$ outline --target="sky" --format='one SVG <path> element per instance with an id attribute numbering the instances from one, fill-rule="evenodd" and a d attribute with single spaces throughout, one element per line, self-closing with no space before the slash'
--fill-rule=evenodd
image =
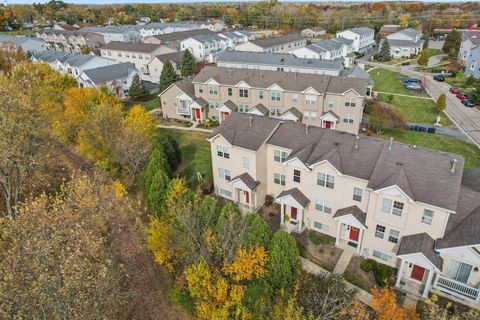
<path id="1" fill-rule="evenodd" d="M 169 0 L 65 0 L 63 1 L 68 3 L 89 4 L 108 4 L 131 3 L 180 3 L 203 2 L 243 2 L 245 1 L 233 0 Z M 34 2 L 41 3 L 45 3 L 49 0 L 7 0 L 9 4 L 15 4 L 19 3 L 24 4 L 31 4 Z M 333 2 L 330 0 L 309 1 L 307 0 L 281 0 L 281 2 Z M 464 0 L 425 0 L 422 2 L 467 2 Z M 358 0 L 344 0 L 336 2 L 373 2 L 386 1 L 384 0 L 376 0 L 372 1 Z M 4 0 L 0 0 L 1 4 Z M 249 0 L 252 1 L 256 0 Z"/>

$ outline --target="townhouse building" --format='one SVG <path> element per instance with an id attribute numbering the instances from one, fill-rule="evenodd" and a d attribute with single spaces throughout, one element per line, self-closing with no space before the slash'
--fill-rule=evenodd
<path id="1" fill-rule="evenodd" d="M 9 44 L 12 44 L 16 48 L 20 48 L 27 54 L 34 54 L 40 52 L 46 51 L 48 49 L 44 41 L 36 38 L 21 36 L 12 36 L 0 35 L 0 47 L 4 47 Z"/>
<path id="2" fill-rule="evenodd" d="M 104 43 L 116 42 L 131 43 L 137 43 L 141 41 L 141 36 L 136 26 L 132 25 L 122 25 L 120 26 L 104 26 L 100 27 L 94 26 L 90 26 L 84 27 L 78 30 L 77 33 L 86 34 L 98 34 L 104 37 Z"/>
<path id="3" fill-rule="evenodd" d="M 380 27 L 379 34 L 381 37 L 385 37 L 401 30 L 401 26 L 400 25 L 386 24 Z"/>
<path id="4" fill-rule="evenodd" d="M 404 57 L 408 58 L 415 55 L 419 54 L 423 48 L 424 41 L 421 39 L 422 33 L 412 28 L 408 28 L 392 34 L 391 34 L 386 37 L 389 43 L 391 56 L 395 58 Z M 380 40 L 380 47 L 382 46 L 384 39 Z"/>
<path id="5" fill-rule="evenodd" d="M 340 37 L 348 39 L 353 41 L 352 47 L 355 52 L 365 52 L 371 49 L 375 43 L 374 36 L 374 30 L 367 27 L 358 27 L 337 32 L 336 35 L 337 38 Z"/>
<path id="6" fill-rule="evenodd" d="M 353 40 L 348 39 L 341 37 L 336 37 L 338 38 L 316 42 L 301 48 L 291 51 L 291 53 L 297 57 L 302 58 L 314 59 L 329 60 L 335 60 L 339 59 L 344 61 L 345 67 L 349 67 L 353 65 L 353 61 L 354 59 L 353 54 L 354 50 L 353 45 Z"/>
<path id="7" fill-rule="evenodd" d="M 215 62 L 218 54 L 222 51 L 228 48 L 233 48 L 233 43 L 230 39 L 226 37 L 222 37 L 216 34 L 211 35 L 197 35 L 181 41 L 181 50 L 190 50 L 197 61 L 204 61 L 208 63 Z"/>
<path id="8" fill-rule="evenodd" d="M 284 120 L 234 112 L 210 135 L 215 194 L 237 204 L 245 212 L 254 212 L 264 204 L 266 196 L 271 196 L 279 208 L 276 216 L 282 228 L 290 232 L 302 232 L 307 229 L 317 231 L 335 238 L 335 245 L 354 254 L 397 268 L 396 288 L 417 296 L 425 297 L 432 292 L 479 309 L 480 260 L 480 168 L 463 174 L 464 160 L 460 155 L 430 150 L 365 136 L 361 136 Z"/>
<path id="9" fill-rule="evenodd" d="M 160 55 L 154 56 L 147 66 L 151 82 L 158 83 L 160 82 L 160 77 L 165 63 L 168 61 L 171 63 L 176 73 L 179 75 L 181 74 L 181 67 L 182 57 L 184 52 L 180 51 L 175 51 L 177 52 L 168 53 Z"/>
<path id="10" fill-rule="evenodd" d="M 306 44 L 306 38 L 299 34 L 293 33 L 282 36 L 272 38 L 260 39 L 247 42 L 239 44 L 234 49 L 240 51 L 261 52 L 269 52 L 284 53 L 288 53 L 298 48 L 304 47 Z"/>
<path id="11" fill-rule="evenodd" d="M 81 53 L 82 47 L 86 46 L 92 49 L 96 49 L 100 45 L 105 43 L 104 37 L 100 34 L 94 33 L 85 33 L 78 31 L 43 30 L 37 32 L 36 37 L 44 41 L 48 50 L 54 51 L 76 53 Z"/>
<path id="12" fill-rule="evenodd" d="M 226 29 L 227 27 L 226 23 L 222 20 L 208 20 L 204 21 L 195 21 L 196 25 L 197 24 L 202 28 L 208 29 L 214 32 L 220 32 Z"/>
<path id="13" fill-rule="evenodd" d="M 326 30 L 324 28 L 320 27 L 310 27 L 312 28 L 307 28 L 302 30 L 301 33 L 304 37 L 311 38 L 313 38 L 321 36 L 326 34 Z"/>
<path id="14" fill-rule="evenodd" d="M 100 47 L 100 55 L 106 58 L 113 59 L 119 62 L 128 62 L 133 63 L 138 70 L 143 74 L 148 75 L 148 64 L 154 56 L 174 52 L 175 50 L 162 45 L 139 43 L 110 42 Z"/>
<path id="15" fill-rule="evenodd" d="M 465 77 L 468 77 L 467 78 L 471 76 L 477 79 L 480 79 L 480 45 L 470 49 L 465 61 Z"/>
<path id="16" fill-rule="evenodd" d="M 467 59 L 468 55 L 473 48 L 480 45 L 480 31 L 464 31 L 466 32 L 462 32 L 462 41 L 459 49 L 458 58 L 462 63 L 465 63 Z"/>
<path id="17" fill-rule="evenodd" d="M 144 43 L 157 44 L 161 44 L 171 48 L 180 52 L 181 48 L 181 41 L 185 40 L 193 36 L 200 35 L 211 35 L 215 33 L 207 29 L 199 29 L 197 30 L 193 30 L 178 32 L 171 33 L 167 34 L 148 36 L 144 38 Z"/>
<path id="18" fill-rule="evenodd" d="M 363 79 L 310 74 L 263 70 L 234 69 L 206 66 L 195 78 L 183 80 L 169 87 L 159 95 L 164 117 L 197 122 L 213 119 L 221 122 L 233 112 L 250 113 L 286 120 L 290 120 L 342 131 L 357 133 L 360 127 L 367 90 L 367 80 Z"/>
<path id="19" fill-rule="evenodd" d="M 196 23 L 179 22 L 169 23 L 159 23 L 153 22 L 155 23 L 150 23 L 140 27 L 139 32 L 142 38 L 149 36 L 165 34 L 169 34 L 170 33 L 187 31 L 191 30 L 202 29 L 202 27 Z"/>
<path id="20" fill-rule="evenodd" d="M 311 59 L 299 58 L 291 54 L 258 52 L 234 51 L 223 51 L 217 58 L 217 67 L 263 70 L 279 71 L 318 74 L 324 74 L 336 76 L 339 76 L 344 68 L 341 60 L 329 60 Z"/>

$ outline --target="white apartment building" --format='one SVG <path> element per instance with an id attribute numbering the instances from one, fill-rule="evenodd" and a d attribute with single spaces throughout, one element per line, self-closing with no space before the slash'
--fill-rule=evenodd
<path id="1" fill-rule="evenodd" d="M 390 48 L 390 53 L 393 58 L 405 57 L 408 58 L 419 54 L 423 48 L 423 42 L 425 41 L 421 40 L 422 33 L 418 31 L 411 28 L 408 28 L 389 35 L 387 37 Z M 380 40 L 380 47 L 382 46 L 384 39 Z"/>
<path id="2" fill-rule="evenodd" d="M 239 44 L 236 46 L 235 50 L 241 51 L 260 52 L 283 53 L 288 53 L 294 50 L 306 46 L 306 38 L 299 34 L 293 33 L 282 36 L 270 38 L 262 39 L 255 40 Z"/>
<path id="3" fill-rule="evenodd" d="M 204 61 L 208 63 L 215 62 L 218 54 L 225 49 L 233 47 L 233 42 L 229 38 L 214 34 L 215 35 L 199 35 L 193 36 L 180 42 L 181 46 L 181 50 L 190 50 L 197 61 Z"/>
<path id="4" fill-rule="evenodd" d="M 294 122 L 234 112 L 210 135 L 215 194 L 237 204 L 245 212 L 255 212 L 264 202 L 267 195 L 272 196 L 279 207 L 277 216 L 280 226 L 290 232 L 302 232 L 309 229 L 334 237 L 336 246 L 364 258 L 370 258 L 397 269 L 396 288 L 418 297 L 425 297 L 432 292 L 478 309 L 480 298 L 480 275 L 478 268 L 480 261 L 480 169 L 463 173 L 464 159 L 458 155 L 430 150 L 365 136 L 359 136 Z"/>
<path id="5" fill-rule="evenodd" d="M 316 42 L 301 48 L 291 51 L 291 53 L 297 57 L 302 58 L 314 59 L 329 60 L 334 60 L 339 59 L 344 61 L 345 67 L 349 67 L 353 65 L 353 55 L 354 49 L 353 44 L 353 40 L 348 39 L 340 37 L 336 37 L 338 38 Z"/>
<path id="6" fill-rule="evenodd" d="M 168 34 L 176 32 L 180 32 L 200 29 L 204 28 L 195 23 L 179 22 L 169 23 L 159 23 L 153 22 L 155 23 L 150 23 L 143 26 L 138 29 L 142 38 L 149 36 Z"/>
<path id="7" fill-rule="evenodd" d="M 356 28 L 349 29 L 337 32 L 336 37 L 342 37 L 353 41 L 353 52 L 363 52 L 367 51 L 372 48 L 375 42 L 374 37 L 374 30 L 366 27 L 360 27 Z"/>

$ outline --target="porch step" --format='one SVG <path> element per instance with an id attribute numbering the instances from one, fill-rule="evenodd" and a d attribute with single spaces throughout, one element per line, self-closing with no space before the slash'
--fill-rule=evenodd
<path id="1" fill-rule="evenodd" d="M 334 274 L 338 274 L 340 275 L 344 273 L 353 255 L 353 252 L 349 250 L 344 250 L 333 271 Z"/>

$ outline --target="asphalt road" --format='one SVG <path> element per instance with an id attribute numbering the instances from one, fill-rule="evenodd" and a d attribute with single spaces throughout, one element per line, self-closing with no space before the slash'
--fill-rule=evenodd
<path id="1" fill-rule="evenodd" d="M 424 82 L 427 92 L 436 100 L 441 93 L 445 93 L 447 97 L 447 106 L 445 110 L 446 114 L 469 139 L 473 143 L 480 149 L 480 111 L 476 108 L 466 108 L 455 95 L 449 92 L 450 86 L 446 83 L 438 82 L 434 81 L 432 75 L 412 70 L 416 65 L 404 66 L 392 66 L 371 62 L 365 62 L 366 64 L 377 67 L 387 69 L 398 72 L 410 77 L 416 77 L 422 79 Z"/>

